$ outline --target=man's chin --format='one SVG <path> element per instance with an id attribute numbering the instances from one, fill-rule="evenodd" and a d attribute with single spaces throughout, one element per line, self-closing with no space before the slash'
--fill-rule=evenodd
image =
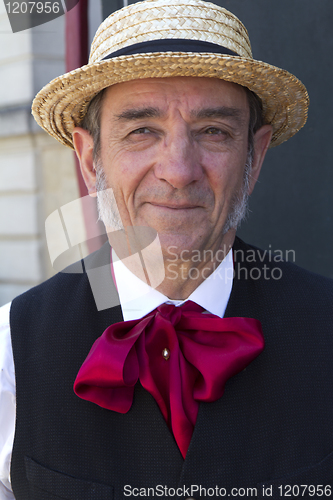
<path id="1" fill-rule="evenodd" d="M 223 236 L 214 242 L 204 241 L 202 237 L 195 240 L 191 237 L 187 238 L 180 238 L 179 235 L 175 236 L 167 235 L 159 233 L 159 237 L 164 259 L 173 261 L 184 262 L 191 260 L 195 262 L 205 261 L 207 259 L 214 259 L 215 254 L 218 252 L 220 258 L 222 250 L 226 255 L 234 243 L 236 233 L 236 229 L 229 229 Z"/>
<path id="2" fill-rule="evenodd" d="M 166 258 L 169 260 L 184 259 L 184 255 L 190 254 L 194 252 L 200 252 L 201 247 L 197 239 L 193 240 L 193 235 L 187 238 L 182 235 L 182 237 L 179 235 L 174 235 L 159 233 L 159 237 L 162 250 L 164 258 Z"/>

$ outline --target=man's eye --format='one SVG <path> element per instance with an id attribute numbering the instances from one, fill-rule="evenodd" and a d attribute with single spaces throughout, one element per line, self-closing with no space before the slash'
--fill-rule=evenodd
<path id="1" fill-rule="evenodd" d="M 207 134 L 210 135 L 217 135 L 224 134 L 224 132 L 220 129 L 213 127 L 211 127 L 205 130 L 206 135 Z"/>
<path id="2" fill-rule="evenodd" d="M 149 129 L 145 127 L 140 127 L 142 128 L 139 128 L 133 131 L 132 134 L 145 134 L 150 132 L 150 130 Z"/>

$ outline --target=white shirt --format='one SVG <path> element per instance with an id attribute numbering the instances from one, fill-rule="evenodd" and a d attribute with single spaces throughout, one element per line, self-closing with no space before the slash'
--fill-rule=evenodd
<path id="1" fill-rule="evenodd" d="M 9 319 L 10 303 L 0 308 L 0 500 L 14 500 L 10 480 L 10 466 L 15 428 L 16 402 L 15 379 L 14 365 L 10 332 Z M 185 300 L 171 300 L 136 277 L 113 252 L 112 256 L 114 272 L 124 321 L 136 319 L 140 319 L 163 303 L 172 303 L 179 307 Z M 190 300 L 202 306 L 205 310 L 222 318 L 225 312 L 231 291 L 233 279 L 233 267 L 232 250 L 228 254 L 212 274 L 200 284 L 186 300 Z"/>

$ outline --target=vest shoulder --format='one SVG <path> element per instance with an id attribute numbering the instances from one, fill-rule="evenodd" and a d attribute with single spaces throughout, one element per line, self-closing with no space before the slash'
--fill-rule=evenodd
<path id="1" fill-rule="evenodd" d="M 47 296 L 52 293 L 57 291 L 61 292 L 70 289 L 71 287 L 75 287 L 84 279 L 85 275 L 81 262 L 73 264 L 73 272 L 70 271 L 71 265 L 68 269 L 58 273 L 52 277 L 28 290 L 14 299 L 13 302 L 14 303 L 18 301 L 23 302 L 33 300 Z M 81 265 L 81 272 L 78 271 L 80 263 Z"/>
<path id="2" fill-rule="evenodd" d="M 72 264 L 45 281 L 20 295 L 13 300 L 13 304 L 15 301 L 24 302 L 32 300 L 44 299 L 53 295 L 57 296 L 57 300 L 61 300 L 61 296 L 65 296 L 71 293 L 72 289 L 74 294 L 79 289 L 86 286 L 88 282 L 87 271 L 110 264 L 110 245 L 107 243 L 98 250 L 89 255 L 83 259 Z"/>

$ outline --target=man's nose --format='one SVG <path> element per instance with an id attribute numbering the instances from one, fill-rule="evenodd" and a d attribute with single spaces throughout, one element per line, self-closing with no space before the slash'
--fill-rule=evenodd
<path id="1" fill-rule="evenodd" d="M 159 150 L 159 156 L 155 166 L 155 173 L 156 177 L 166 181 L 175 188 L 181 189 L 195 181 L 199 181 L 203 175 L 203 170 L 200 161 L 200 155 L 195 143 L 188 132 L 176 130 L 165 139 Z"/>

